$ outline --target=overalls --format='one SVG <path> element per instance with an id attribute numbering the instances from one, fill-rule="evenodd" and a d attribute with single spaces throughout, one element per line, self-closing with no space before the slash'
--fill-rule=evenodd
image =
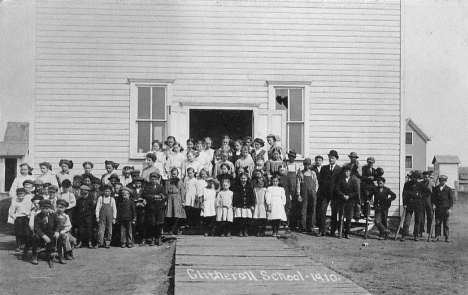
<path id="1" fill-rule="evenodd" d="M 312 176 L 304 175 L 303 173 L 302 177 L 303 177 L 301 184 L 302 209 L 301 216 L 302 214 L 301 229 L 303 230 L 307 230 L 311 231 L 315 225 L 316 215 L 316 203 L 317 199 L 315 189 L 315 184 Z"/>
<path id="2" fill-rule="evenodd" d="M 109 242 L 111 241 L 112 236 L 112 232 L 113 212 L 111 204 L 111 197 L 109 197 L 109 203 L 104 203 L 104 196 L 102 200 L 102 205 L 100 209 L 99 216 L 99 237 L 98 242 L 99 244 L 103 244 L 104 240 L 104 236 L 105 232 L 107 232 L 105 240 Z"/>

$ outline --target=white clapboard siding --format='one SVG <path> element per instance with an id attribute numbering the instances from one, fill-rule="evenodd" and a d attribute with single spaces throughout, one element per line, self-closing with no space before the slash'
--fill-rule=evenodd
<path id="1" fill-rule="evenodd" d="M 172 98 L 174 109 L 194 105 L 258 105 L 265 109 L 268 104 L 268 81 L 310 81 L 308 126 L 310 130 L 305 139 L 309 144 L 308 156 L 325 155 L 333 148 L 341 155 L 339 164 L 345 164 L 350 151 L 357 151 L 362 166 L 369 155 L 377 159 L 376 167 L 384 167 L 388 186 L 398 194 L 400 184 L 401 50 L 400 1 L 349 0 L 313 1 L 298 0 L 282 1 L 265 0 L 231 1 L 98 0 L 38 0 L 36 18 L 36 67 L 35 162 L 49 161 L 56 164 L 62 158 L 71 158 L 77 163 L 72 173 L 83 173 L 80 164 L 88 159 L 96 164 L 95 176 L 104 173 L 104 160 L 112 159 L 124 166 L 130 164 L 142 169 L 142 160 L 130 159 L 130 104 L 128 79 L 173 79 Z M 184 123 L 187 114 L 183 112 L 176 115 Z M 391 215 L 398 207 L 393 205 Z"/>

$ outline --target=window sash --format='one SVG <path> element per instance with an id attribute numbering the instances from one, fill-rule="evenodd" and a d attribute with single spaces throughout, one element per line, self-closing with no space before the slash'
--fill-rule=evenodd
<path id="1" fill-rule="evenodd" d="M 410 169 L 414 168 L 413 167 L 413 157 L 411 156 L 405 156 L 405 168 Z"/>
<path id="2" fill-rule="evenodd" d="M 406 132 L 406 136 L 405 143 L 411 145 L 413 144 L 413 133 L 411 132 Z"/>

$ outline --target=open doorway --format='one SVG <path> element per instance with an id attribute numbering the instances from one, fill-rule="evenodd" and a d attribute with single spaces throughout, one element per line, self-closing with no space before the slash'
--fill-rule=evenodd
<path id="1" fill-rule="evenodd" d="M 10 191 L 12 185 L 17 174 L 17 158 L 5 158 L 5 184 L 4 191 L 6 192 Z"/>
<path id="2" fill-rule="evenodd" d="M 253 118 L 253 110 L 209 110 L 205 109 L 201 110 L 197 109 L 192 109 L 190 112 L 190 121 L 189 136 L 195 140 L 202 140 L 206 137 L 211 137 L 213 140 L 213 148 L 219 148 L 221 144 L 221 138 L 225 135 L 229 135 L 231 139 L 241 139 L 246 136 L 252 136 Z"/>

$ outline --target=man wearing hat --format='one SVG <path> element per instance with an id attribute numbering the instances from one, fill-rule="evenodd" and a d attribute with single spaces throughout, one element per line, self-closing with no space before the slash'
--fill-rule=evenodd
<path id="1" fill-rule="evenodd" d="M 338 201 L 339 197 L 336 192 L 336 186 L 342 171 L 340 166 L 336 164 L 339 156 L 336 150 L 331 150 L 328 155 L 329 165 L 322 167 L 319 180 L 319 185 L 318 202 L 320 205 L 319 210 L 319 236 L 325 236 L 326 216 L 328 205 L 330 203 L 332 211 L 331 228 L 330 236 L 335 236 L 335 232 L 338 226 L 338 219 L 339 203 Z"/>
<path id="2" fill-rule="evenodd" d="M 41 212 L 36 215 L 34 219 L 34 231 L 32 245 L 32 253 L 33 257 L 31 263 L 35 265 L 39 264 L 38 263 L 37 256 L 37 250 L 40 245 L 45 245 L 46 253 L 46 259 L 50 267 L 53 267 L 51 260 L 52 259 L 51 254 L 62 229 L 60 221 L 56 213 L 51 210 L 51 200 L 41 200 L 40 203 Z"/>
<path id="3" fill-rule="evenodd" d="M 365 202 L 369 201 L 367 198 L 371 192 L 376 186 L 375 181 L 377 178 L 377 173 L 374 167 L 375 161 L 375 157 L 367 157 L 367 163 L 362 168 L 362 173 L 360 182 L 361 196 L 360 200 L 360 204 L 363 208 L 362 213 L 364 217 L 368 218 L 368 214 L 371 212 L 367 212 L 369 205 Z M 358 215 L 354 218 L 359 217 Z"/>
<path id="4" fill-rule="evenodd" d="M 300 209 L 300 211 L 292 213 L 294 217 L 299 216 L 301 217 L 299 227 L 300 231 L 306 232 L 312 232 L 316 219 L 316 206 L 317 198 L 316 193 L 318 189 L 318 181 L 314 171 L 311 170 L 312 164 L 311 158 L 306 158 L 303 162 L 304 169 L 299 172 L 297 176 L 297 183 L 296 187 L 297 195 L 297 199 L 293 200 L 294 202 L 299 204 L 292 204 L 293 210 Z M 293 217 L 293 221 L 292 226 L 294 230 L 296 223 Z"/>
<path id="5" fill-rule="evenodd" d="M 75 212 L 76 219 L 76 223 L 78 228 L 78 232 L 77 236 L 78 242 L 77 248 L 82 248 L 80 247 L 88 245 L 88 248 L 92 248 L 92 244 L 93 222 L 95 212 L 94 211 L 95 206 L 94 205 L 93 198 L 90 194 L 90 189 L 88 186 L 82 185 L 80 189 L 81 191 L 81 197 L 77 201 Z"/>
<path id="6" fill-rule="evenodd" d="M 354 175 L 357 180 L 359 185 L 359 189 L 360 189 L 361 183 L 361 169 L 359 161 L 357 160 L 359 157 L 356 152 L 351 152 L 348 156 L 350 160 L 351 161 L 347 164 L 351 169 L 351 175 Z M 352 215 L 355 219 L 359 219 L 361 212 L 361 203 L 365 203 L 360 200 L 363 198 L 365 198 L 365 196 L 361 195 L 361 190 L 359 193 L 359 197 L 356 201 L 355 199 Z"/>
<path id="7" fill-rule="evenodd" d="M 349 240 L 349 235 L 350 231 L 351 221 L 353 210 L 355 204 L 359 199 L 359 185 L 358 178 L 352 174 L 352 166 L 348 165 L 344 165 L 342 168 L 343 173 L 338 182 L 337 187 L 337 193 L 339 197 L 337 201 L 340 207 L 339 214 L 340 215 L 339 219 L 343 218 L 347 220 L 344 223 L 344 229 L 338 226 L 338 231 L 344 231 L 344 237 Z"/>
<path id="8" fill-rule="evenodd" d="M 402 235 L 400 241 L 405 242 L 405 236 L 409 234 L 409 228 L 411 221 L 413 213 L 415 218 L 413 234 L 415 242 L 419 240 L 420 223 L 421 217 L 423 210 L 423 195 L 427 194 L 428 188 L 423 185 L 419 182 L 421 175 L 419 171 L 412 171 L 411 177 L 409 181 L 405 183 L 402 194 L 404 208 L 406 208 L 406 212 L 403 230 Z"/>
<path id="9" fill-rule="evenodd" d="M 322 168 L 323 158 L 321 155 L 316 155 L 314 159 L 315 162 L 313 166 L 312 167 L 312 172 L 313 170 L 316 174 L 317 178 L 321 177 L 320 176 L 321 168 Z"/>
<path id="10" fill-rule="evenodd" d="M 454 195 L 454 191 L 449 187 L 446 184 L 448 177 L 445 175 L 441 175 L 439 178 L 439 185 L 435 187 L 432 193 L 431 202 L 434 208 L 435 212 L 435 236 L 432 241 L 437 242 L 441 234 L 441 226 L 443 223 L 443 231 L 445 238 L 445 242 L 450 242 L 449 235 L 449 216 L 453 207 Z"/>
<path id="11" fill-rule="evenodd" d="M 421 182 L 422 185 L 426 187 L 428 189 L 423 196 L 423 211 L 421 216 L 420 233 L 420 237 L 425 232 L 424 227 L 425 229 L 426 218 L 427 216 L 427 232 L 429 236 L 433 219 L 433 213 L 431 201 L 431 198 L 434 185 L 430 177 L 432 172 L 428 171 L 424 171 L 422 174 L 423 178 Z"/>

